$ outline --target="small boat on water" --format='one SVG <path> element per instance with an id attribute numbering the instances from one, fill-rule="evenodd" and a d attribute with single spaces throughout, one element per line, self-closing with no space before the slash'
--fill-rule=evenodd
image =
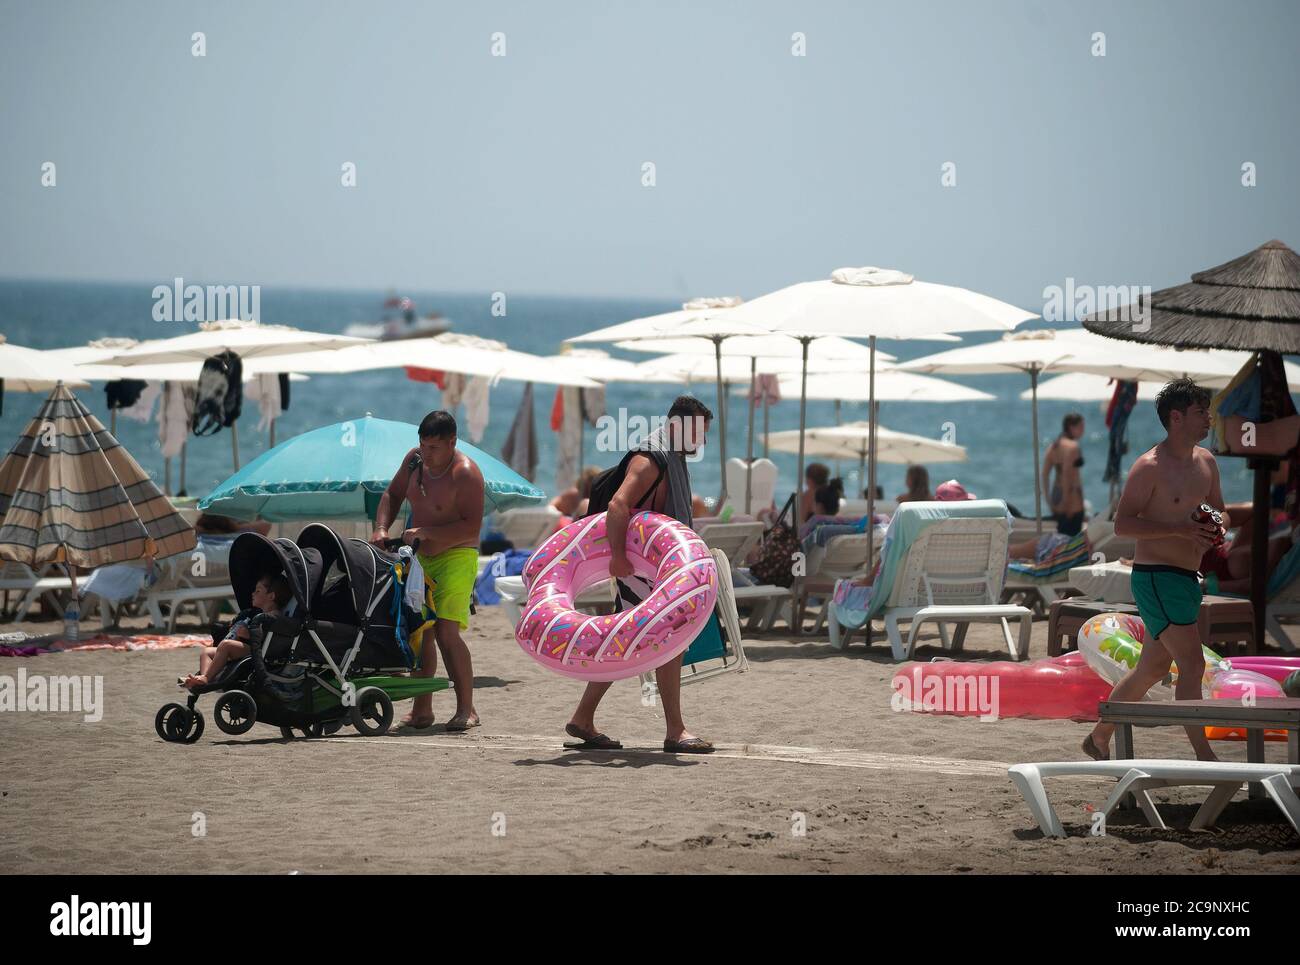
<path id="1" fill-rule="evenodd" d="M 409 297 L 393 295 L 384 301 L 384 316 L 376 323 L 360 323 L 349 325 L 343 333 L 349 336 L 386 340 L 396 340 L 432 336 L 444 333 L 452 327 L 450 321 L 434 311 L 422 317 L 417 316 L 415 304 Z"/>

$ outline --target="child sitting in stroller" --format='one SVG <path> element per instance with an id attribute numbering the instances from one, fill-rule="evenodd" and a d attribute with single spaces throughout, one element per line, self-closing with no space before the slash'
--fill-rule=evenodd
<path id="1" fill-rule="evenodd" d="M 249 652 L 248 642 L 253 620 L 260 615 L 278 616 L 293 594 L 288 582 L 282 574 L 268 573 L 259 580 L 251 594 L 252 607 L 241 612 L 232 623 L 226 637 L 216 646 L 203 648 L 199 660 L 199 673 L 182 678 L 179 682 L 185 688 L 205 686 L 214 681 L 225 666 L 247 656 Z"/>

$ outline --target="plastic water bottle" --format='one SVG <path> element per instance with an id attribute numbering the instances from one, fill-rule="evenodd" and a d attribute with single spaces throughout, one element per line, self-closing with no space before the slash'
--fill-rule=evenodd
<path id="1" fill-rule="evenodd" d="M 65 640 L 75 642 L 79 641 L 79 622 L 80 616 L 79 603 L 74 596 L 70 601 L 64 613 L 64 625 L 63 636 Z"/>
<path id="2" fill-rule="evenodd" d="M 730 503 L 724 507 L 720 515 L 720 519 L 722 523 L 728 523 L 730 520 L 734 512 L 734 506 Z"/>

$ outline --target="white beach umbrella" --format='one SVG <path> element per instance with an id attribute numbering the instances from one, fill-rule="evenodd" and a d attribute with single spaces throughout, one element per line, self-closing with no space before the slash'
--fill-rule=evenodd
<path id="1" fill-rule="evenodd" d="M 1107 403 L 1112 399 L 1116 386 L 1116 381 L 1105 376 L 1082 373 L 1066 373 L 1043 380 L 1037 385 L 1037 396 L 1038 400 L 1093 402 Z M 1138 400 L 1153 402 L 1161 386 L 1158 382 L 1138 382 Z M 1028 388 L 1019 393 L 1020 400 L 1031 401 L 1034 397 L 1034 388 Z"/>
<path id="2" fill-rule="evenodd" d="M 717 382 L 720 374 L 724 389 L 727 383 L 746 382 L 752 385 L 758 374 L 797 374 L 802 371 L 801 346 L 797 339 L 787 335 L 732 335 L 714 342 L 703 338 L 658 338 L 617 342 L 617 348 L 645 352 L 665 352 L 664 356 L 642 363 L 642 371 L 648 375 L 660 373 L 689 381 Z M 809 349 L 809 371 L 859 373 L 869 365 L 870 351 L 866 345 L 835 336 L 817 339 Z M 746 478 L 746 507 L 749 503 L 752 473 L 755 407 L 751 397 L 748 407 Z M 878 358 L 893 361 L 895 356 L 877 351 Z M 769 410 L 764 408 L 764 431 L 766 435 Z M 719 405 L 726 411 L 727 403 L 724 396 Z"/>
<path id="3" fill-rule="evenodd" d="M 780 372 L 771 365 L 783 362 L 792 362 L 797 373 L 802 348 L 796 338 L 786 335 L 760 335 L 730 335 L 721 343 L 721 353 L 724 358 L 758 359 L 758 372 Z M 836 336 L 828 336 L 814 342 L 809 351 L 810 364 L 818 362 L 820 371 L 849 370 L 853 366 L 864 367 L 871 355 L 867 345 Z M 713 358 L 715 350 L 711 342 L 699 337 L 650 339 L 617 341 L 616 347 L 627 350 L 668 355 L 705 355 Z M 893 361 L 895 357 L 878 349 L 877 360 Z"/>
<path id="4" fill-rule="evenodd" d="M 108 382 L 125 379 L 160 382 L 198 383 L 204 362 L 199 359 L 126 366 L 103 364 L 104 360 L 141 346 L 156 345 L 156 341 L 140 342 L 131 338 L 107 337 L 83 345 L 49 350 L 50 354 L 75 364 L 80 377 L 92 382 Z M 188 441 L 182 443 L 180 460 L 181 490 L 184 484 Z M 171 458 L 164 459 L 165 479 L 164 490 L 170 494 Z M 272 419 L 268 440 L 268 448 L 275 446 L 276 420 Z M 244 383 L 252 381 L 259 373 L 245 367 L 242 374 Z M 110 432 L 117 432 L 117 409 L 110 411 Z M 293 382 L 308 381 L 308 376 L 290 372 L 289 379 Z M 234 460 L 238 464 L 237 452 Z"/>
<path id="5" fill-rule="evenodd" d="M 1249 353 L 1218 350 L 1186 350 L 1129 342 L 1117 351 L 1116 341 L 1079 328 L 1045 329 L 1011 334 L 998 341 L 951 350 L 900 364 L 903 371 L 967 375 L 1024 372 L 1031 378 L 1028 396 L 1032 404 L 1033 445 L 1036 512 L 1041 530 L 1041 477 L 1039 468 L 1038 399 L 1043 393 L 1038 379 L 1045 373 L 1082 373 L 1079 378 L 1052 387 L 1054 397 L 1075 399 L 1108 398 L 1114 392 L 1081 380 L 1087 377 L 1126 379 L 1139 382 L 1139 398 L 1154 397 L 1154 390 L 1141 388 L 1146 383 L 1162 383 L 1178 378 L 1191 378 L 1211 388 L 1225 386 L 1249 358 Z"/>
<path id="6" fill-rule="evenodd" d="M 37 392 L 49 393 L 61 382 L 71 388 L 88 388 L 88 382 L 77 372 L 75 364 L 50 352 L 20 346 L 7 342 L 0 334 L 0 391 Z"/>
<path id="7" fill-rule="evenodd" d="M 568 338 L 564 342 L 575 344 L 590 343 L 609 343 L 667 338 L 701 338 L 712 339 L 716 336 L 727 337 L 745 335 L 761 336 L 769 334 L 765 328 L 751 324 L 732 324 L 726 321 L 729 311 L 744 302 L 739 296 L 697 297 L 684 303 L 681 309 L 635 319 Z"/>
<path id="8" fill-rule="evenodd" d="M 632 320 L 567 339 L 568 343 L 603 342 L 626 343 L 640 341 L 652 342 L 664 339 L 685 340 L 690 344 L 711 345 L 715 361 L 719 453 L 721 485 L 718 506 L 723 506 L 727 498 L 726 477 L 726 440 L 727 416 L 723 369 L 724 343 L 735 337 L 761 337 L 769 335 L 765 327 L 749 323 L 733 323 L 730 315 L 743 300 L 735 296 L 697 298 L 686 302 L 680 310 Z M 751 408 L 750 460 L 752 464 L 752 412 Z M 747 506 L 751 483 L 747 480 Z"/>
<path id="9" fill-rule="evenodd" d="M 1101 358 L 1087 357 L 1070 358 L 1063 361 L 1060 370 L 1092 374 L 1130 381 L 1163 383 L 1181 378 L 1189 378 L 1206 387 L 1219 388 L 1226 386 L 1251 358 L 1253 353 L 1241 351 L 1205 349 L 1181 349 L 1144 343 L 1126 343 L 1120 348 L 1115 348 L 1115 340 L 1082 330 L 1067 330 L 1069 339 L 1092 338 L 1108 344 L 1110 354 Z M 1300 366 L 1287 362 L 1285 366 L 1289 383 L 1294 387 L 1300 383 Z"/>
<path id="10" fill-rule="evenodd" d="M 1050 371 L 1065 372 L 1067 363 L 1098 361 L 1117 356 L 1113 342 L 1080 329 L 1045 329 L 1007 334 L 997 341 L 950 350 L 900 364 L 899 368 L 905 371 L 957 375 L 1024 373 L 1029 376 L 1032 407 L 1032 461 L 1034 478 L 1036 531 L 1041 535 L 1042 519 L 1038 416 L 1038 387 L 1040 375 Z"/>
<path id="11" fill-rule="evenodd" d="M 240 356 L 241 366 L 247 366 L 247 360 L 268 356 L 285 355 L 312 350 L 335 349 L 351 345 L 365 344 L 367 340 L 236 319 L 199 323 L 200 331 L 165 339 L 144 342 L 103 359 L 95 364 L 118 367 L 152 366 L 165 363 L 202 362 L 209 357 L 230 351 Z M 231 424 L 232 461 L 237 472 L 240 466 L 237 424 Z M 144 372 L 133 377 L 144 378 Z"/>
<path id="12" fill-rule="evenodd" d="M 945 403 L 987 401 L 994 400 L 996 396 L 952 381 L 898 370 L 893 368 L 877 370 L 875 380 L 875 401 L 877 405 L 882 401 L 939 402 Z M 859 372 L 854 374 L 837 372 L 809 373 L 806 385 L 806 397 L 811 400 L 853 401 L 870 402 L 870 388 Z M 779 376 L 780 392 L 793 394 L 801 390 L 801 377 L 797 374 Z"/>
<path id="13" fill-rule="evenodd" d="M 165 339 L 143 343 L 102 360 L 104 364 L 126 366 L 196 360 L 200 361 L 225 351 L 235 352 L 242 360 L 274 355 L 292 354 L 366 344 L 368 340 L 328 333 L 306 331 L 284 326 L 237 320 L 200 323 L 200 331 Z"/>
<path id="14" fill-rule="evenodd" d="M 311 373 L 340 374 L 389 368 L 413 367 L 487 377 L 493 380 L 505 379 L 590 388 L 600 386 L 599 382 L 582 373 L 583 364 L 577 360 L 567 363 L 553 356 L 548 358 L 508 349 L 504 343 L 456 333 L 445 333 L 437 336 L 365 343 L 335 350 L 255 359 L 246 367 L 255 372 L 277 372 L 286 370 Z"/>
<path id="15" fill-rule="evenodd" d="M 641 363 L 614 357 L 602 350 L 584 347 L 575 347 L 565 344 L 559 354 L 541 357 L 546 361 L 572 369 L 576 368 L 591 378 L 603 383 L 618 382 L 645 383 L 682 383 L 688 381 L 686 377 L 665 371 L 659 372 L 643 368 Z"/>
<path id="16" fill-rule="evenodd" d="M 768 434 L 770 448 L 785 452 L 798 452 L 802 441 L 804 454 L 831 459 L 859 459 L 860 468 L 868 456 L 872 440 L 871 424 L 868 419 L 835 426 L 806 428 L 802 433 L 798 430 L 786 430 Z M 885 463 L 898 464 L 954 462 L 966 462 L 967 453 L 964 447 L 912 434 L 903 433 L 879 425 L 875 429 L 876 458 Z"/>
<path id="17" fill-rule="evenodd" d="M 869 267 L 836 269 L 827 280 L 799 283 L 758 298 L 736 308 L 732 320 L 750 323 L 800 339 L 804 359 L 813 340 L 829 335 L 867 339 L 872 356 L 868 368 L 868 392 L 871 412 L 875 414 L 875 354 L 877 339 L 946 339 L 955 333 L 983 330 L 1010 330 L 1036 315 L 984 295 L 961 288 L 918 281 L 905 272 Z M 875 474 L 873 457 L 868 482 L 869 513 L 874 511 Z M 806 394 L 801 390 L 800 426 L 806 425 Z M 797 486 L 802 485 L 804 458 L 800 452 Z M 875 454 L 873 444 L 867 454 Z"/>

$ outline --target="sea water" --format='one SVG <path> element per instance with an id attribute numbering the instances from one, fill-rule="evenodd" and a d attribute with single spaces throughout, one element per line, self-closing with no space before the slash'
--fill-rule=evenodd
<path id="1" fill-rule="evenodd" d="M 967 403 L 881 402 L 882 426 L 938 439 L 945 436 L 968 450 L 966 463 L 928 464 L 932 486 L 954 477 L 978 496 L 1004 498 L 1029 515 L 1034 502 L 1030 404 L 1018 397 L 1029 385 L 1025 375 L 998 375 L 953 379 L 996 396 L 994 401 Z M 195 331 L 194 323 L 153 321 L 153 283 L 104 284 L 0 280 L 0 330 L 11 343 L 37 348 L 66 347 L 108 336 L 163 338 Z M 681 298 L 660 300 L 508 295 L 505 317 L 494 317 L 492 292 L 443 294 L 401 290 L 416 302 L 417 313 L 442 312 L 458 332 L 506 341 L 514 349 L 542 355 L 558 353 L 563 339 L 619 322 L 680 307 Z M 401 368 L 342 375 L 318 375 L 292 384 L 290 408 L 277 423 L 277 442 L 316 427 L 365 415 L 414 423 L 443 404 L 437 385 L 409 380 Z M 340 333 L 349 324 L 379 320 L 386 291 L 301 290 L 262 287 L 262 322 Z M 1040 453 L 1057 433 L 1066 412 L 1079 411 L 1086 417 L 1083 478 L 1086 496 L 1097 509 L 1106 506 L 1109 486 L 1102 482 L 1108 436 L 1100 403 L 1044 401 L 1040 402 Z M 691 392 L 716 411 L 716 386 L 707 382 L 683 385 L 612 383 L 607 390 L 608 411 L 648 419 L 664 414 L 676 393 Z M 232 473 L 230 435 L 224 431 L 214 436 L 189 439 L 186 484 L 190 495 L 203 496 Z M 534 481 L 550 494 L 557 491 L 556 468 L 557 441 L 549 426 L 555 387 L 536 385 L 534 395 L 539 461 Z M 504 380 L 491 389 L 489 422 L 482 440 L 467 440 L 498 456 L 521 400 L 523 383 Z M 140 424 L 118 416 L 118 438 L 161 485 L 165 474 L 155 423 Z M 7 450 L 40 407 L 42 395 L 6 391 L 0 425 L 0 444 Z M 718 425 L 715 419 L 704 455 L 689 465 L 694 491 L 711 500 L 719 491 Z M 1163 436 L 1152 403 L 1142 401 L 1130 420 L 1128 464 Z M 246 463 L 267 447 L 268 434 L 259 430 L 257 405 L 246 401 L 239 425 L 240 462 Z M 727 456 L 745 455 L 747 409 L 744 395 L 730 397 Z M 1242 459 L 1221 459 L 1225 498 L 1248 501 L 1251 487 Z M 933 341 L 885 342 L 879 346 L 904 360 L 953 347 Z M 771 409 L 771 431 L 798 428 L 798 393 Z M 881 464 L 876 475 L 889 499 L 903 491 L 905 465 Z M 597 429 L 586 429 L 584 462 L 602 467 L 614 465 L 621 453 L 596 451 Z M 796 473 L 796 454 L 771 453 L 780 470 L 779 492 L 789 493 Z M 109 422 L 102 382 L 77 394 L 107 426 Z M 850 496 L 863 491 L 856 460 L 829 464 L 844 478 Z M 809 401 L 809 426 L 835 424 L 834 402 Z M 867 403 L 845 401 L 841 407 L 841 421 L 866 419 Z M 652 356 L 605 346 L 593 346 L 638 362 Z M 756 414 L 755 455 L 763 455 L 761 409 Z M 992 333 L 973 333 L 962 340 L 969 344 L 997 338 Z M 172 460 L 173 491 L 179 483 L 179 461 Z"/>

